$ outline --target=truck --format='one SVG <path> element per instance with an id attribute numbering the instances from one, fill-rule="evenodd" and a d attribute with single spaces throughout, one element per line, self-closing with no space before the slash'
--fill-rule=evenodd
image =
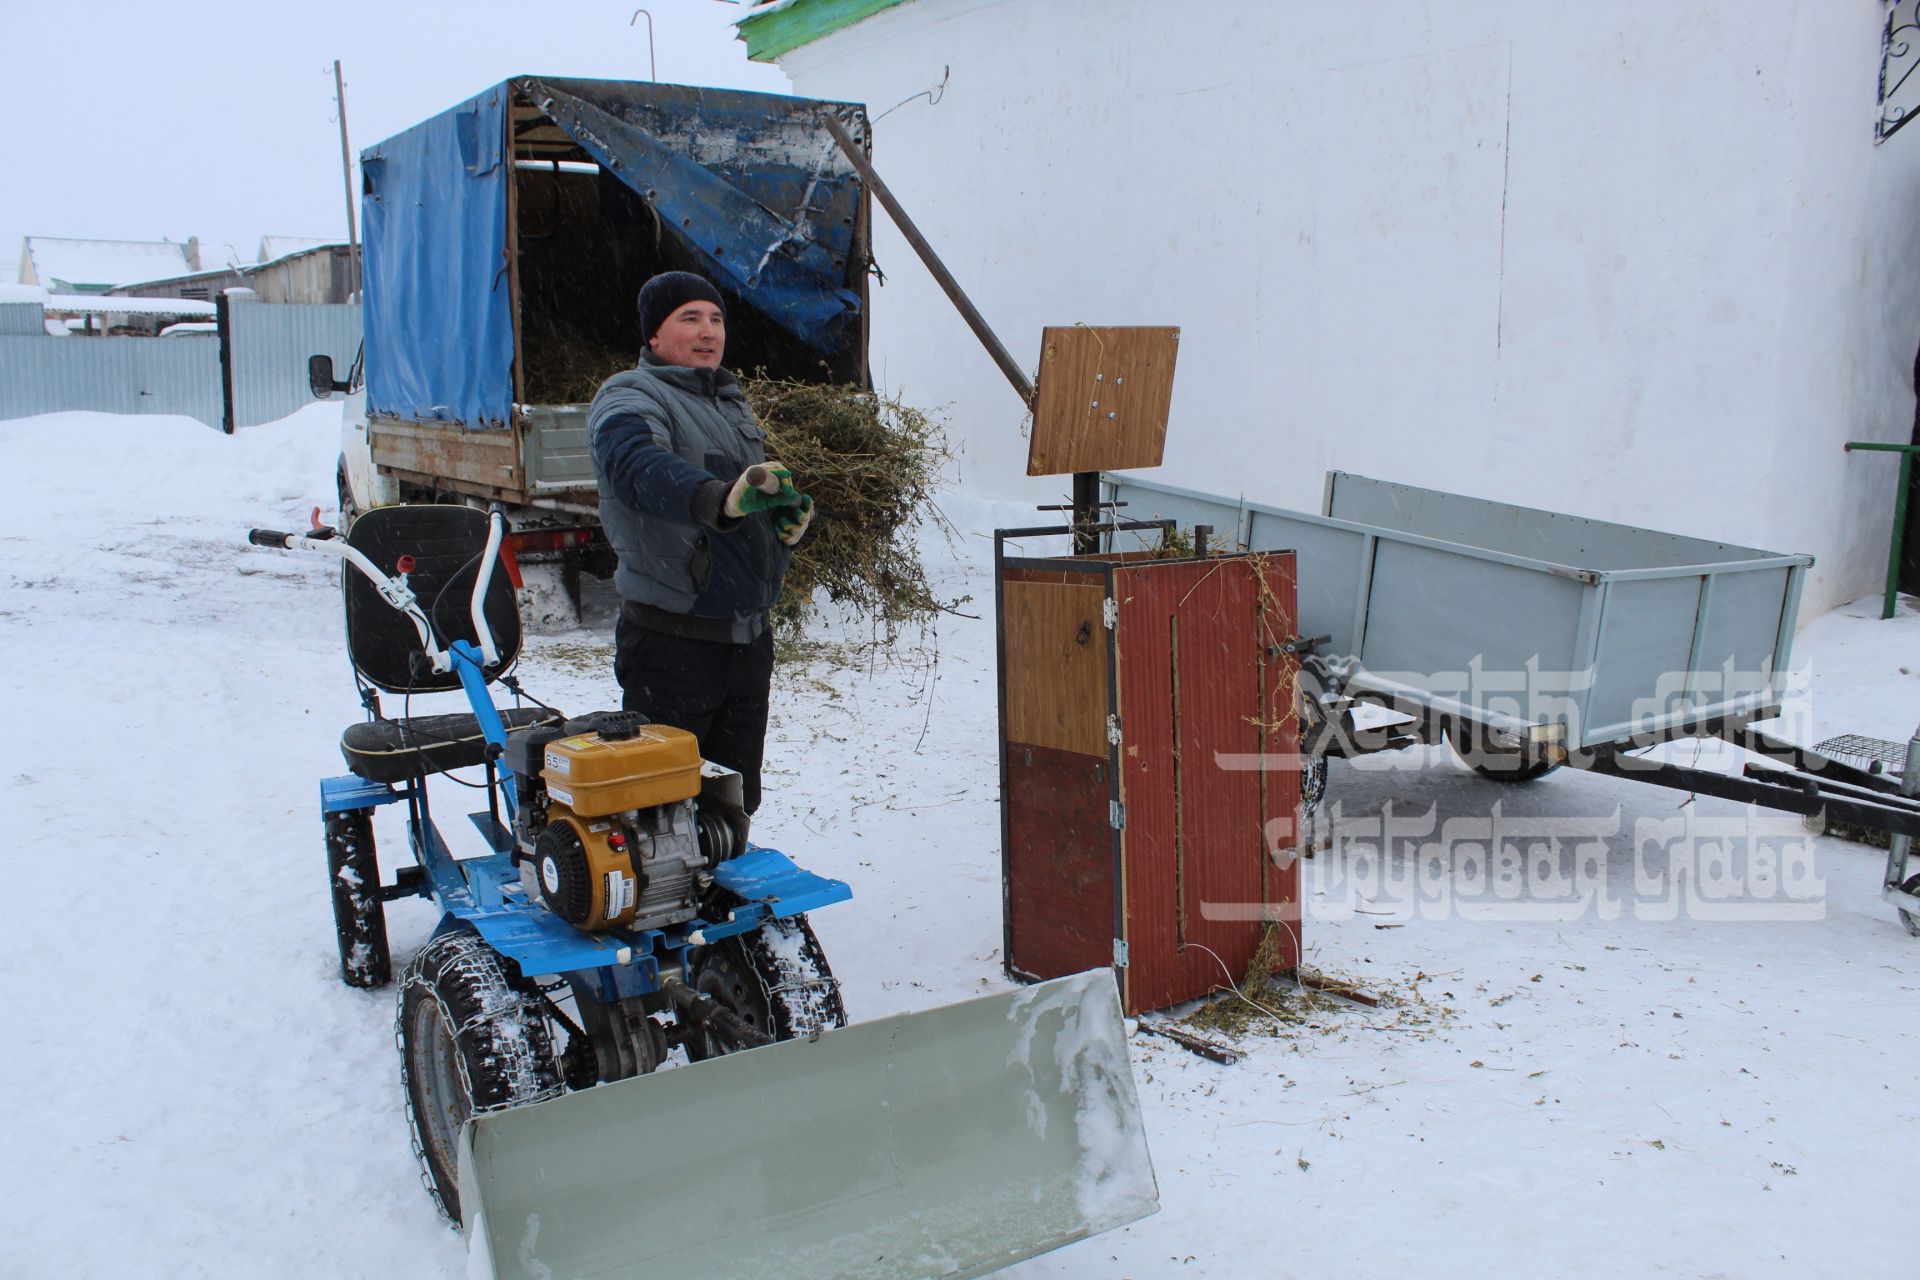
<path id="1" fill-rule="evenodd" d="M 643 344 L 634 301 L 645 280 L 664 270 L 692 270 L 712 280 L 727 301 L 729 368 L 794 381 L 867 383 L 871 203 L 863 183 L 826 123 L 871 146 L 864 107 L 758 93 L 646 83 L 524 75 L 509 79 L 362 152 L 364 346 L 344 380 L 328 356 L 313 356 L 308 370 L 315 395 L 346 394 L 338 483 L 341 517 L 395 502 L 501 503 L 508 515 L 508 544 L 523 581 L 522 610 L 534 624 L 563 625 L 578 615 L 581 575 L 610 576 L 614 557 L 602 533 L 586 427 L 588 405 L 601 379 L 636 362 Z"/>

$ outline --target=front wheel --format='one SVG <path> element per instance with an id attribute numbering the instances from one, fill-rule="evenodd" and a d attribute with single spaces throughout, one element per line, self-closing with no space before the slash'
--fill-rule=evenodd
<path id="1" fill-rule="evenodd" d="M 847 1025 L 847 1018 L 838 983 L 831 973 L 824 952 L 804 916 L 769 920 L 755 931 L 730 937 L 700 950 L 689 964 L 691 983 L 699 992 L 717 1001 L 762 1033 L 780 1042 Z M 689 1058 L 697 1062 L 734 1050 L 737 1046 L 707 1026 L 696 1027 L 685 1042 Z"/>
<path id="2" fill-rule="evenodd" d="M 396 1017 L 407 1117 L 416 1155 L 438 1208 L 453 1222 L 460 1223 L 457 1152 L 462 1125 L 474 1114 L 542 1101 L 563 1091 L 540 993 L 508 969 L 502 958 L 474 933 L 454 932 L 434 938 L 416 955 L 404 974 Z"/>
<path id="3" fill-rule="evenodd" d="M 370 810 L 330 812 L 324 819 L 331 893 L 342 979 L 348 985 L 360 988 L 377 988 L 391 982 L 391 962 Z"/>

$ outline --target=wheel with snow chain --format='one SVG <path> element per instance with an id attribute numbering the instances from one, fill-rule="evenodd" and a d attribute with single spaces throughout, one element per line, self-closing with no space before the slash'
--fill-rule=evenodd
<path id="1" fill-rule="evenodd" d="M 442 1213 L 456 1224 L 462 1221 L 458 1190 L 457 1146 L 462 1126 L 474 1114 L 522 1105 L 557 1096 L 563 1087 L 541 994 L 474 933 L 454 932 L 435 937 L 415 956 L 403 975 L 396 1020 L 408 1124 L 427 1187 Z"/>
<path id="2" fill-rule="evenodd" d="M 700 949 L 690 961 L 690 983 L 703 994 L 719 1002 L 761 1032 L 777 1040 L 796 1039 L 846 1025 L 847 1019 L 839 988 L 820 945 L 804 916 L 766 921 L 760 928 Z M 739 1047 L 704 1026 L 694 1030 L 685 1043 L 689 1058 L 697 1062 L 731 1051 Z"/>
<path id="3" fill-rule="evenodd" d="M 357 988 L 377 988 L 391 982 L 391 961 L 371 817 L 369 809 L 326 814 L 325 827 L 330 887 L 343 982 Z"/>

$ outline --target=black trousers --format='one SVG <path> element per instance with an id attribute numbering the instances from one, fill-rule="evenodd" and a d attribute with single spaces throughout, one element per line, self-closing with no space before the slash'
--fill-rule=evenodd
<path id="1" fill-rule="evenodd" d="M 771 627 L 756 641 L 742 645 L 682 637 L 647 628 L 623 613 L 616 623 L 615 670 L 623 695 L 623 708 L 647 715 L 652 721 L 686 730 L 696 735 L 703 758 L 738 771 L 742 778 L 746 812 L 757 811 L 761 796 L 761 772 L 774 655 Z"/>

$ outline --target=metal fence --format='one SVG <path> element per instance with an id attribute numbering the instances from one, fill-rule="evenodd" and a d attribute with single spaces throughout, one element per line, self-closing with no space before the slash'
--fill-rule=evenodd
<path id="1" fill-rule="evenodd" d="M 313 401 L 307 382 L 307 358 L 314 354 L 330 354 L 343 375 L 357 352 L 361 338 L 360 308 L 349 305 L 268 304 L 248 301 L 222 305 L 220 333 L 158 337 L 56 337 L 45 334 L 39 304 L 8 304 L 0 328 L 0 420 L 68 410 L 186 415 L 225 430 L 276 420 Z M 35 312 L 29 327 L 25 312 Z"/>
<path id="2" fill-rule="evenodd" d="M 211 334 L 173 337 L 51 337 L 42 332 L 39 336 L 0 335 L 0 419 L 71 410 L 88 410 L 127 414 L 181 414 L 217 426 L 224 415 L 217 342 Z"/>
<path id="3" fill-rule="evenodd" d="M 358 350 L 362 338 L 360 307 L 346 304 L 276 304 L 253 301 L 225 303 L 221 307 L 222 355 L 230 375 L 227 417 L 220 423 L 227 429 L 277 420 L 314 401 L 308 382 L 308 358 L 317 353 L 331 356 L 339 377 L 344 377 Z"/>

